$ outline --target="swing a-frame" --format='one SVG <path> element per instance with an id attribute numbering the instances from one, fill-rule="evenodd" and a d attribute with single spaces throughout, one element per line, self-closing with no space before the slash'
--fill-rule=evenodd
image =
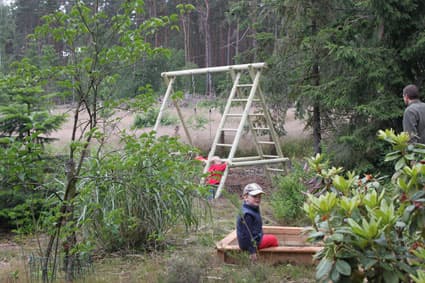
<path id="1" fill-rule="evenodd" d="M 173 86 L 178 76 L 190 76 L 210 73 L 229 72 L 232 78 L 233 84 L 211 147 L 204 169 L 204 174 L 207 173 L 213 156 L 217 155 L 217 152 L 221 152 L 228 151 L 226 159 L 223 155 L 222 158 L 227 164 L 225 171 L 223 173 L 215 195 L 215 199 L 220 196 L 230 168 L 249 166 L 263 166 L 267 177 L 271 178 L 271 172 L 284 172 L 284 167 L 288 158 L 284 157 L 280 147 L 279 139 L 273 126 L 271 117 L 267 108 L 260 84 L 261 71 L 266 67 L 266 63 L 253 63 L 251 64 L 246 64 L 204 68 L 167 72 L 161 74 L 167 85 L 167 89 L 153 130 L 157 132 L 165 108 L 173 92 Z M 238 149 L 242 136 L 244 140 L 250 139 L 255 146 L 256 156 L 238 156 Z M 192 139 L 185 121 L 176 99 L 171 98 L 172 102 L 175 107 L 185 133 L 190 144 L 193 145 Z M 251 135 L 246 135 L 246 129 Z M 227 142 L 224 137 L 228 138 Z"/>

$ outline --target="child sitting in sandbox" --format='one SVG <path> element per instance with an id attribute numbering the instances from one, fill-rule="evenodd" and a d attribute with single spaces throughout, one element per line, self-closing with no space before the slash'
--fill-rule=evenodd
<path id="1" fill-rule="evenodd" d="M 260 186 L 254 182 L 245 186 L 243 192 L 243 197 L 244 201 L 242 206 L 242 210 L 240 214 L 237 218 L 237 238 L 240 249 L 249 252 L 251 261 L 257 261 L 257 250 L 272 247 L 278 246 L 278 240 L 276 236 L 269 234 L 263 234 L 262 224 L 262 220 L 259 207 L 261 202 L 261 198 L 264 192 Z"/>

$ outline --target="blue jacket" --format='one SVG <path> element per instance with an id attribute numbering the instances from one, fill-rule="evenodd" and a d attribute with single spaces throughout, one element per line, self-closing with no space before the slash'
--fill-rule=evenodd
<path id="1" fill-rule="evenodd" d="M 237 218 L 237 237 L 239 246 L 241 250 L 249 251 L 250 254 L 256 253 L 257 248 L 261 241 L 263 235 L 261 214 L 260 213 L 259 207 L 251 206 L 245 203 L 242 206 L 241 214 Z"/>

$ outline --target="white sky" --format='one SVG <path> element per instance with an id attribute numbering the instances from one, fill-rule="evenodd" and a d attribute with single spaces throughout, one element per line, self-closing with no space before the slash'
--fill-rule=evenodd
<path id="1" fill-rule="evenodd" d="M 3 5 L 8 5 L 14 2 L 14 0 L 0 0 L 0 4 Z"/>

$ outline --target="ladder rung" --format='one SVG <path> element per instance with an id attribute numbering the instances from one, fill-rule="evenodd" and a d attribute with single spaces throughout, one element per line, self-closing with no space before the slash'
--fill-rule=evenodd
<path id="1" fill-rule="evenodd" d="M 239 129 L 231 128 L 223 128 L 219 130 L 223 131 L 236 131 Z"/>
<path id="2" fill-rule="evenodd" d="M 270 130 L 270 128 L 266 127 L 262 128 L 253 128 L 253 130 Z"/>
<path id="3" fill-rule="evenodd" d="M 237 85 L 237 87 L 251 87 L 254 85 L 252 84 L 241 84 Z"/>
<path id="4" fill-rule="evenodd" d="M 246 102 L 249 100 L 246 98 L 235 98 L 237 99 L 232 99 L 233 102 Z M 261 100 L 257 99 L 253 99 L 252 101 L 254 102 L 258 102 Z"/>
<path id="5" fill-rule="evenodd" d="M 230 113 L 232 114 L 225 114 L 226 116 L 233 117 L 241 117 L 244 115 L 242 114 L 236 114 Z"/>
<path id="6" fill-rule="evenodd" d="M 256 113 L 252 114 L 249 114 L 249 116 L 264 116 L 264 114 L 262 113 Z"/>
<path id="7" fill-rule="evenodd" d="M 276 143 L 272 141 L 258 141 L 259 144 L 266 144 L 273 145 Z"/>
<path id="8" fill-rule="evenodd" d="M 221 144 L 217 143 L 216 146 L 227 147 L 232 147 L 232 144 Z"/>
<path id="9" fill-rule="evenodd" d="M 277 168 L 267 168 L 268 171 L 281 172 L 285 172 L 285 170 Z"/>
<path id="10" fill-rule="evenodd" d="M 263 155 L 263 157 L 268 158 L 277 158 L 280 156 L 274 155 Z"/>

